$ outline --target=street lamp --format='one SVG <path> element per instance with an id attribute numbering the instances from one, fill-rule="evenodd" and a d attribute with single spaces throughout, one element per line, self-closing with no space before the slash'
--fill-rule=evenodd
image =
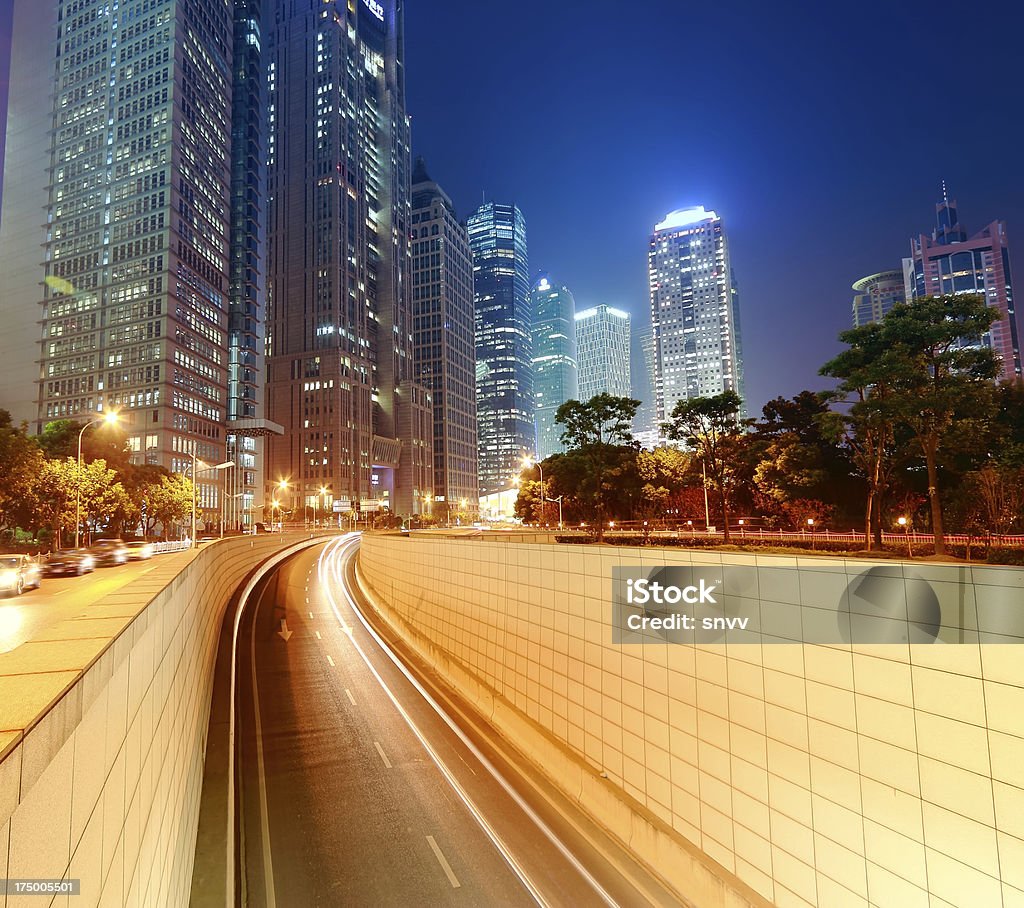
<path id="1" fill-rule="evenodd" d="M 540 523 L 544 523 L 545 509 L 544 505 L 547 500 L 545 483 L 542 464 L 540 460 L 532 458 L 527 454 L 523 459 L 523 466 L 525 470 L 535 465 L 538 469 L 540 477 L 541 493 L 541 506 Z"/>
<path id="2" fill-rule="evenodd" d="M 80 505 L 82 478 L 82 444 L 85 431 L 91 426 L 102 422 L 111 425 L 118 421 L 119 415 L 117 411 L 109 411 L 102 415 L 96 417 L 85 424 L 80 431 L 78 438 L 76 483 L 76 510 L 75 533 L 75 549 L 80 546 Z"/>
<path id="3" fill-rule="evenodd" d="M 904 530 L 908 552 L 908 557 L 912 559 L 912 545 L 909 533 L 909 522 L 907 518 L 903 516 L 900 516 L 897 521 L 898 525 Z"/>
<path id="4" fill-rule="evenodd" d="M 564 492 L 563 494 L 554 499 L 545 499 L 548 501 L 553 502 L 551 503 L 557 502 L 559 507 L 559 529 L 562 530 L 563 529 L 562 508 L 562 503 L 564 496 Z"/>
<path id="5" fill-rule="evenodd" d="M 198 544 L 196 536 L 197 530 L 197 476 L 198 472 L 218 471 L 230 468 L 235 466 L 235 462 L 230 460 L 211 466 L 204 465 L 203 470 L 198 469 L 199 460 L 194 449 L 191 453 L 192 467 L 192 485 L 193 483 L 191 526 L 191 547 L 196 548 Z M 223 521 L 221 527 L 221 536 L 223 536 Z"/>
<path id="6" fill-rule="evenodd" d="M 289 482 L 285 479 L 280 479 L 277 484 L 277 488 L 282 492 L 287 491 L 289 487 Z M 283 536 L 283 513 L 279 520 L 279 531 Z M 284 501 L 278 501 L 275 499 L 279 508 L 283 510 Z"/>
<path id="7" fill-rule="evenodd" d="M 807 518 L 807 525 L 811 534 L 812 551 L 815 547 L 814 530 L 814 524 L 815 522 L 813 518 Z"/>
<path id="8" fill-rule="evenodd" d="M 321 486 L 319 489 L 319 494 L 314 497 L 314 519 L 313 524 L 314 530 L 316 530 L 318 518 L 317 517 L 317 507 L 318 499 L 323 500 L 326 495 L 328 490 L 326 486 Z M 324 500 L 324 508 L 326 511 L 326 504 Z"/>

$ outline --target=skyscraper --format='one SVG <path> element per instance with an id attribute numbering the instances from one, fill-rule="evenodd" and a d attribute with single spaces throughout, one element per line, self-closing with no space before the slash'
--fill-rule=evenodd
<path id="1" fill-rule="evenodd" d="M 279 484 L 283 507 L 299 510 L 333 499 L 340 510 L 370 511 L 385 507 L 402 514 L 426 511 L 432 475 L 431 427 L 433 416 L 429 393 L 414 380 L 409 252 L 410 210 L 409 120 L 405 108 L 402 0 L 362 0 L 355 2 L 300 0 L 279 10 L 268 34 L 268 358 L 268 417 L 284 426 L 285 436 L 268 440 L 267 485 Z"/>
<path id="2" fill-rule="evenodd" d="M 579 399 L 584 402 L 598 394 L 604 393 L 627 398 L 631 396 L 630 350 L 631 345 L 629 313 L 604 305 L 600 305 L 575 314 L 577 351 L 579 366 Z"/>
<path id="3" fill-rule="evenodd" d="M 521 468 L 522 457 L 535 452 L 534 400 L 529 279 L 525 220 L 516 205 L 486 202 L 468 218 L 469 239 L 473 257 L 480 491 L 485 495 L 508 488 Z"/>
<path id="4" fill-rule="evenodd" d="M 633 331 L 630 368 L 631 374 L 631 396 L 640 402 L 633 424 L 633 435 L 643 448 L 656 448 L 661 435 L 655 416 L 655 393 L 654 388 L 655 366 L 654 334 L 652 328 L 648 326 L 640 331 Z"/>
<path id="5" fill-rule="evenodd" d="M 534 391 L 537 441 L 536 456 L 542 460 L 554 453 L 565 450 L 560 438 L 562 427 L 555 422 L 555 415 L 562 403 L 578 397 L 578 366 L 576 356 L 576 338 L 573 296 L 566 287 L 552 285 L 548 275 L 540 274 L 535 281 L 531 293 Z"/>
<path id="6" fill-rule="evenodd" d="M 673 211 L 657 224 L 649 241 L 648 267 L 655 350 L 655 403 L 657 424 L 668 421 L 677 401 L 716 395 L 730 389 L 744 396 L 738 300 L 729 258 L 728 244 L 720 217 L 700 206 Z"/>
<path id="7" fill-rule="evenodd" d="M 851 286 L 855 293 L 852 309 L 854 327 L 874 322 L 881 321 L 894 305 L 906 301 L 903 271 L 886 271 L 860 279 Z"/>
<path id="8" fill-rule="evenodd" d="M 456 512 L 476 512 L 478 504 L 478 463 L 475 382 L 475 346 L 472 265 L 467 228 L 458 221 L 452 201 L 429 175 L 421 157 L 413 170 L 411 227 L 414 358 L 419 381 L 431 391 L 433 410 L 433 516 L 441 518 Z"/>
<path id="9" fill-rule="evenodd" d="M 997 353 L 1002 363 L 1001 378 L 1005 380 L 1020 380 L 1022 376 L 1018 323 L 1014 308 L 1006 226 L 1005 222 L 996 219 L 970 238 L 958 219 L 957 203 L 948 199 L 943 185 L 943 198 L 936 207 L 936 225 L 931 237 L 921 235 L 911 240 L 911 256 L 903 261 L 906 295 L 908 299 L 925 296 L 959 293 L 975 293 L 983 296 L 989 306 L 998 310 L 1001 316 L 981 342 Z M 974 343 L 966 338 L 964 344 Z"/>
<path id="10" fill-rule="evenodd" d="M 262 7 L 260 0 L 234 0 L 234 27 L 232 73 L 231 173 L 228 319 L 227 456 L 236 467 L 227 477 L 229 489 L 224 513 L 229 526 L 255 523 L 255 503 L 262 498 L 263 474 L 263 437 L 280 431 L 280 427 L 263 420 L 264 330 L 265 285 L 263 263 L 265 253 L 264 214 L 266 200 L 265 187 L 265 61 L 263 56 Z"/>
<path id="11" fill-rule="evenodd" d="M 18 137 L 9 147 L 0 260 L 5 318 L 20 346 L 13 363 L 21 372 L 3 376 L 20 415 L 29 416 L 38 432 L 51 419 L 89 419 L 99 410 L 119 409 L 133 459 L 183 472 L 191 468 L 192 455 L 214 463 L 224 460 L 228 381 L 227 340 L 233 23 L 230 5 L 206 0 L 168 0 L 159 4 L 130 3 L 115 7 L 62 0 L 21 6 L 16 24 L 10 128 Z M 200 506 L 217 507 L 217 483 L 200 474 Z M 42 331 L 25 326 L 25 320 L 38 321 L 42 303 Z M 48 131 L 41 137 L 37 127 L 45 120 Z M 38 380 L 34 395 L 25 384 Z"/>

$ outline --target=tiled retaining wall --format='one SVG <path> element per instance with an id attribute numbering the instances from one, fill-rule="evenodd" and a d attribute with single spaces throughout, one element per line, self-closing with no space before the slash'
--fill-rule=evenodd
<path id="1" fill-rule="evenodd" d="M 713 859 L 711 879 L 698 880 L 662 859 L 662 872 L 697 905 L 736 903 L 748 886 L 775 905 L 839 907 L 1024 906 L 1024 650 L 1014 645 L 667 645 L 613 646 L 609 623 L 612 566 L 719 564 L 800 568 L 796 588 L 772 593 L 782 606 L 818 605 L 820 596 L 841 596 L 849 581 L 869 566 L 864 560 L 805 559 L 570 545 L 501 544 L 421 537 L 369 536 L 362 542 L 361 571 L 393 621 L 508 734 L 514 735 L 557 776 L 558 760 L 542 741 L 526 741 L 538 728 L 586 765 L 582 797 L 627 842 L 639 828 L 610 808 L 596 779 L 604 772 L 621 800 Z M 915 563 L 910 569 L 969 611 L 986 598 L 1024 605 L 1024 569 Z M 560 780 L 578 795 L 580 778 Z"/>

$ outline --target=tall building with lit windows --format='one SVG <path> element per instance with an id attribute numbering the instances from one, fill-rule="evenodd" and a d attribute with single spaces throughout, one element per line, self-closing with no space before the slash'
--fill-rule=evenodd
<path id="1" fill-rule="evenodd" d="M 450 198 L 430 176 L 421 157 L 413 170 L 411 227 L 412 261 L 412 298 L 415 360 L 418 379 L 431 393 L 433 409 L 433 503 L 429 512 L 438 519 L 454 520 L 456 514 L 472 515 L 478 511 L 478 463 L 475 385 L 475 350 L 472 265 L 467 229 L 458 219 Z"/>
<path id="2" fill-rule="evenodd" d="M 867 276 L 855 282 L 851 287 L 855 292 L 852 307 L 853 323 L 854 327 L 881 321 L 893 306 L 906 300 L 903 272 L 893 270 Z"/>
<path id="3" fill-rule="evenodd" d="M 282 426 L 285 434 L 268 438 L 266 480 L 293 521 L 317 509 L 419 513 L 428 509 L 432 492 L 432 403 L 429 391 L 415 380 L 410 261 L 410 124 L 405 105 L 403 0 L 297 0 L 276 10 L 265 32 L 268 74 L 267 417 Z"/>
<path id="4" fill-rule="evenodd" d="M 657 426 L 669 420 L 677 402 L 693 398 L 713 396 L 730 389 L 744 397 L 739 310 L 736 286 L 730 263 L 728 243 L 720 216 L 699 206 L 673 211 L 656 225 L 648 243 L 648 267 L 655 370 L 655 413 Z"/>
<path id="5" fill-rule="evenodd" d="M 943 183 L 943 198 L 936 206 L 936 225 L 931 236 L 920 235 L 911 240 L 911 255 L 903 260 L 905 289 L 908 300 L 918 297 L 962 293 L 978 294 L 1001 315 L 980 342 L 995 351 L 1001 362 L 1001 380 L 1021 381 L 1020 329 L 1013 298 L 1006 222 L 994 220 L 971 237 L 959 221 L 956 201 L 949 200 Z M 964 347 L 977 343 L 972 339 L 963 339 Z"/>
<path id="6" fill-rule="evenodd" d="M 210 0 L 127 0 L 115 4 L 86 0 L 33 3 L 19 0 L 15 23 L 2 236 L 0 240 L 0 300 L 8 343 L 17 347 L 12 357 L 3 356 L 3 396 L 37 431 L 54 419 L 88 420 L 103 410 L 118 409 L 134 461 L 190 471 L 193 455 L 212 465 L 225 460 L 225 426 L 228 403 L 228 338 L 233 55 L 232 5 Z M 220 480 L 212 473 L 198 475 L 201 509 L 218 509 Z"/>
<path id="7" fill-rule="evenodd" d="M 561 440 L 562 426 L 555 422 L 556 411 L 566 401 L 579 398 L 578 367 L 576 352 L 575 307 L 573 296 L 566 287 L 551 284 L 549 275 L 541 274 L 536 279 L 531 290 L 532 328 L 532 360 L 535 398 L 536 456 L 542 460 L 555 453 L 565 451 Z"/>
<path id="8" fill-rule="evenodd" d="M 602 393 L 629 398 L 631 394 L 631 319 L 627 312 L 605 305 L 600 305 L 575 313 L 576 344 L 579 367 L 579 400 L 588 401 L 594 396 Z"/>
<path id="9" fill-rule="evenodd" d="M 473 259 L 476 350 L 478 434 L 480 484 L 481 496 L 511 488 L 512 479 L 520 472 L 523 456 L 535 454 L 534 395 L 532 365 L 532 322 L 525 220 L 516 205 L 487 202 L 470 215 L 467 222 Z"/>

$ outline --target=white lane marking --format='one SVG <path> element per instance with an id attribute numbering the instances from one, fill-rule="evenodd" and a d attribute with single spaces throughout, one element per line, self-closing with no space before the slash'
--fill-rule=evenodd
<path id="1" fill-rule="evenodd" d="M 257 752 L 257 767 L 259 787 L 259 799 L 261 820 L 262 852 L 265 884 L 265 892 L 267 908 L 276 908 L 276 899 L 270 847 L 266 781 L 260 705 L 256 672 L 256 644 L 255 631 L 257 622 L 254 614 L 251 636 L 251 668 Z"/>
<path id="2" fill-rule="evenodd" d="M 319 631 L 315 631 L 315 634 L 318 640 L 321 639 L 322 639 L 321 634 Z"/>
<path id="3" fill-rule="evenodd" d="M 345 693 L 348 698 L 353 706 L 355 706 L 356 702 L 352 694 L 349 689 L 345 689 Z"/>
<path id="4" fill-rule="evenodd" d="M 322 586 L 334 613 L 360 657 L 442 775 L 538 905 L 545 906 L 549 904 L 510 851 L 432 747 L 368 658 L 341 615 L 329 584 Z M 337 564 L 332 562 L 332 570 L 356 615 L 388 656 L 448 725 L 454 727 L 451 721 L 387 648 L 355 607 L 346 585 L 340 578 Z M 333 556 L 348 543 L 358 542 L 357 536 L 353 538 L 343 537 L 333 544 L 326 547 L 320 556 L 320 560 Z M 570 856 L 585 877 L 589 877 L 585 870 Z M 615 908 L 615 902 L 605 894 L 607 904 Z M 532 814 L 532 818 L 539 824 L 539 818 Z M 466 737 L 457 731 L 464 743 Z M 554 835 L 549 829 L 547 834 L 549 838 Z M 558 843 L 564 853 L 566 848 Z M 597 883 L 592 883 L 603 893 Z M 494 775 L 496 771 L 492 767 L 490 771 Z M 480 759 L 482 755 L 474 748 Z"/>
<path id="5" fill-rule="evenodd" d="M 326 658 L 329 663 L 333 668 L 335 665 L 335 663 L 333 659 L 330 655 L 331 654 L 327 654 Z"/>
<path id="6" fill-rule="evenodd" d="M 313 619 L 313 614 L 310 610 L 310 612 L 308 612 L 310 619 Z"/>
<path id="7" fill-rule="evenodd" d="M 374 741 L 373 744 L 387 769 L 391 769 L 392 765 L 379 742 Z"/>
<path id="8" fill-rule="evenodd" d="M 244 832 L 236 834 L 236 782 L 237 750 L 236 744 L 238 724 L 237 711 L 237 698 L 233 695 L 237 687 L 239 651 L 239 634 L 244 605 L 262 578 L 288 557 L 302 550 L 302 544 L 286 548 L 271 556 L 246 583 L 239 598 L 239 606 L 234 614 L 231 643 L 230 684 L 231 691 L 228 728 L 229 756 L 228 789 L 226 827 L 225 889 L 227 896 L 227 905 L 235 904 L 236 884 L 235 871 L 237 866 L 236 839 L 240 836 L 244 839 Z M 332 544 L 324 545 L 324 551 Z"/>
<path id="9" fill-rule="evenodd" d="M 429 845 L 442 868 L 452 887 L 453 888 L 460 888 L 461 884 L 452 869 L 433 836 L 427 835 L 426 839 Z"/>

